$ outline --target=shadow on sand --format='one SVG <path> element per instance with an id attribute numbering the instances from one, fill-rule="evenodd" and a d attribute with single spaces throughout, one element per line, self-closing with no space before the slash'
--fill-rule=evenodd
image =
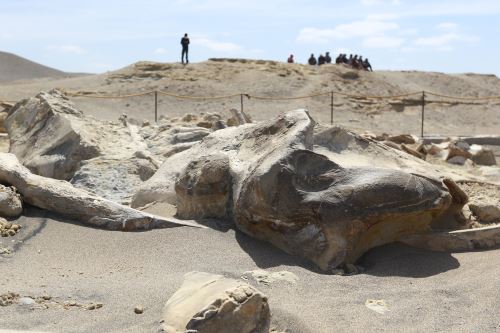
<path id="1" fill-rule="evenodd" d="M 240 246 L 253 260 L 259 268 L 264 269 L 285 265 L 286 266 L 298 266 L 308 270 L 316 272 L 321 274 L 325 274 L 325 272 L 320 271 L 313 263 L 303 258 L 291 255 L 285 252 L 269 243 L 253 238 L 237 230 L 236 229 L 235 234 L 236 239 Z"/>
<path id="2" fill-rule="evenodd" d="M 383 277 L 388 276 L 394 276 L 420 278 L 436 275 L 460 267 L 458 260 L 449 253 L 437 252 L 414 248 L 403 244 L 396 243 L 375 248 L 367 252 L 357 263 L 366 270 L 362 273 L 364 274 Z M 269 243 L 257 240 L 236 230 L 236 239 L 242 249 L 249 254 L 259 268 L 264 269 L 283 265 L 296 266 L 321 274 L 329 274 L 319 270 L 314 264 L 305 259 L 290 255 L 275 247 Z"/>
<path id="3" fill-rule="evenodd" d="M 392 276 L 423 278 L 439 274 L 451 270 L 459 268 L 460 264 L 457 259 L 453 257 L 451 253 L 441 252 L 437 252 L 415 248 L 399 243 L 394 243 L 372 249 L 365 254 L 357 263 L 366 269 L 364 274 L 383 277 Z"/>

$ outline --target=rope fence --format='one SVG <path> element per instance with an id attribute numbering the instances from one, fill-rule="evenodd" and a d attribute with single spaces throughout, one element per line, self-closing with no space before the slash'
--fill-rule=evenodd
<path id="1" fill-rule="evenodd" d="M 335 95 L 357 100 L 376 100 L 401 101 L 404 103 L 411 103 L 412 106 L 421 106 L 421 137 L 424 137 L 425 107 L 428 104 L 465 104 L 484 105 L 485 103 L 500 102 L 500 96 L 483 96 L 479 97 L 467 96 L 454 96 L 436 93 L 429 91 L 417 91 L 408 93 L 393 95 L 356 95 L 345 93 L 338 91 L 328 91 L 318 92 L 300 96 L 287 96 L 277 97 L 261 96 L 245 93 L 239 93 L 217 96 L 203 96 L 181 95 L 159 90 L 152 90 L 139 93 L 118 95 L 109 95 L 90 92 L 73 92 L 60 89 L 66 96 L 73 97 L 100 99 L 124 99 L 152 95 L 154 96 L 154 118 L 156 123 L 158 120 L 158 95 L 185 100 L 212 101 L 230 99 L 239 97 L 240 101 L 240 111 L 244 111 L 244 104 L 245 97 L 247 100 L 276 101 L 285 101 L 307 99 L 324 96 L 330 96 L 330 122 L 333 126 L 334 108 L 334 99 Z M 16 103 L 16 101 L 4 101 L 0 100 L 0 106 L 11 105 Z M 428 96 L 444 99 L 446 100 L 428 99 Z"/>

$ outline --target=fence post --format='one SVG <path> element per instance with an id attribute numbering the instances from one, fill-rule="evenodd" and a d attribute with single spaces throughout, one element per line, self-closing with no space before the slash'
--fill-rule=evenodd
<path id="1" fill-rule="evenodd" d="M 331 106 L 330 111 L 331 125 L 333 125 L 333 110 L 334 112 L 333 108 L 334 104 L 333 105 L 334 96 L 334 92 L 332 91 L 330 95 L 331 99 L 330 108 Z"/>
<path id="2" fill-rule="evenodd" d="M 425 137 L 424 136 L 424 123 L 425 105 L 425 91 L 422 91 L 421 110 L 421 138 Z"/>
<path id="3" fill-rule="evenodd" d="M 158 93 L 156 90 L 154 93 L 154 101 L 155 107 L 154 105 L 155 117 L 155 123 L 159 122 L 158 121 Z"/>
<path id="4" fill-rule="evenodd" d="M 240 94 L 240 102 L 241 108 L 240 108 L 242 115 L 244 111 L 244 100 L 243 102 L 244 98 L 243 99 L 244 95 L 245 94 Z"/>

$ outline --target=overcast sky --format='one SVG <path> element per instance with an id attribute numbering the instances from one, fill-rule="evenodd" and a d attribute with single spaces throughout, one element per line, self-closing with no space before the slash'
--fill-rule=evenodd
<path id="1" fill-rule="evenodd" d="M 180 39 L 186 31 L 191 37 L 190 60 L 195 62 L 214 57 L 238 57 L 283 60 L 292 52 L 298 62 L 305 62 L 311 53 L 318 55 L 327 51 L 334 55 L 340 52 L 359 54 L 369 58 L 375 69 L 440 71 L 445 72 L 472 72 L 500 74 L 500 0 L 413 1 L 407 0 L 353 0 L 349 1 L 315 0 L 310 1 L 300 0 L 144 0 L 140 1 L 124 0 L 0 0 L 0 50 L 14 53 L 35 61 L 66 71 L 89 72 L 101 72 L 120 68 L 140 60 L 171 62 L 180 61 Z"/>

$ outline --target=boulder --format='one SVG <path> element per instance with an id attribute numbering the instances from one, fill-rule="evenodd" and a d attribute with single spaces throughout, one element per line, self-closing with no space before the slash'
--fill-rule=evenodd
<path id="1" fill-rule="evenodd" d="M 467 157 L 461 156 L 455 156 L 453 157 L 448 159 L 447 162 L 447 163 L 457 165 L 465 165 L 467 161 L 471 161 L 466 158 Z"/>
<path id="2" fill-rule="evenodd" d="M 267 241 L 287 252 L 310 259 L 323 270 L 328 271 L 340 265 L 352 263 L 367 250 L 372 247 L 395 241 L 403 235 L 426 232 L 440 216 L 454 217 L 456 211 L 460 211 L 463 205 L 453 205 L 453 194 L 424 161 L 339 128 L 331 128 L 314 133 L 315 124 L 306 110 L 297 110 L 278 117 L 275 121 L 227 128 L 210 134 L 199 144 L 166 160 L 155 175 L 140 187 L 131 205 L 139 207 L 154 201 L 178 205 L 177 216 L 182 219 L 223 218 L 232 220 L 238 229 L 256 238 Z"/>
<path id="3" fill-rule="evenodd" d="M 270 312 L 267 297 L 254 288 L 243 282 L 217 275 L 199 272 L 192 272 L 185 275 L 184 281 L 181 287 L 167 302 L 164 309 L 162 318 L 163 328 L 166 333 L 182 333 L 186 332 L 207 333 L 268 333 L 270 326 Z"/>
<path id="4" fill-rule="evenodd" d="M 23 208 L 21 197 L 17 192 L 14 187 L 7 187 L 0 184 L 0 216 L 5 217 L 17 217 L 21 215 Z"/>
<path id="5" fill-rule="evenodd" d="M 491 223 L 500 222 L 500 202 L 475 202 L 469 203 L 469 208 L 474 215 L 478 218 L 480 222 Z"/>
<path id="6" fill-rule="evenodd" d="M 460 147 L 453 144 L 451 144 L 448 148 L 448 153 L 446 157 L 446 159 L 448 162 L 455 157 L 462 157 L 466 159 L 468 159 L 472 158 L 472 154 L 466 150 Z M 460 164 L 451 162 L 449 163 L 456 164 Z"/>
<path id="7" fill-rule="evenodd" d="M 21 101 L 9 110 L 9 115 L 5 123 L 10 139 L 10 152 L 16 155 L 23 164 L 36 174 L 52 178 L 69 180 L 78 168 L 81 161 L 98 156 L 100 152 L 98 145 L 88 136 L 82 133 L 83 119 L 82 113 L 78 110 L 58 91 L 47 93 L 42 92 L 35 97 Z"/>
<path id="8" fill-rule="evenodd" d="M 496 159 L 494 153 L 491 149 L 484 148 L 481 146 L 476 145 L 472 145 L 470 150 L 472 154 L 472 161 L 478 165 L 491 166 L 493 166 L 497 164 Z"/>

